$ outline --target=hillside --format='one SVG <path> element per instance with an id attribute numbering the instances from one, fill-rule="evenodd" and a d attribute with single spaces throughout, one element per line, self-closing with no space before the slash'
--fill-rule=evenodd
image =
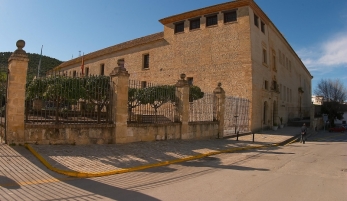
<path id="1" fill-rule="evenodd" d="M 35 76 L 37 76 L 37 72 L 40 56 L 39 54 L 33 53 L 27 53 L 29 58 L 28 70 L 27 75 L 28 75 L 27 80 L 29 80 L 33 78 Z M 46 56 L 42 56 L 41 62 L 40 75 L 40 76 L 44 76 L 48 70 L 50 70 L 55 67 L 61 64 L 63 62 L 56 59 Z M 9 57 L 11 56 L 12 52 L 0 52 L 0 66 L 6 66 L 8 62 Z"/>

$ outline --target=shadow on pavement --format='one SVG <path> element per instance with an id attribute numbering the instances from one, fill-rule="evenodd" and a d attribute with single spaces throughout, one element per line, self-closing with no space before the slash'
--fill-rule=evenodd
<path id="1" fill-rule="evenodd" d="M 143 200 L 156 201 L 157 199 L 139 192 L 120 188 L 89 179 L 84 179 L 74 178 L 58 174 L 48 169 L 26 149 L 21 146 L 11 147 L 7 145 L 2 146 L 7 146 L 6 149 L 2 149 L 1 158 L 10 158 L 14 160 L 5 160 L 8 162 L 0 164 L 0 200 L 22 200 L 26 196 L 25 200 L 40 200 L 49 198 L 49 200 L 82 199 L 89 199 L 96 200 L 108 198 L 114 200 Z M 19 181 L 15 181 L 14 178 L 19 179 Z M 26 197 L 27 194 L 30 197 Z M 43 196 L 43 191 L 45 192 Z"/>
<path id="2" fill-rule="evenodd" d="M 143 200 L 150 201 L 155 201 L 160 200 L 142 193 L 136 191 L 128 190 L 113 186 L 95 181 L 91 179 L 80 179 L 78 180 L 64 181 L 65 183 L 92 193 L 105 197 L 115 200 L 123 201 L 132 200 L 145 201 Z"/>
<path id="3" fill-rule="evenodd" d="M 269 171 L 269 169 L 260 168 L 256 168 L 243 166 L 233 165 L 234 164 L 226 165 L 221 165 L 221 161 L 220 158 L 216 157 L 206 157 L 198 160 L 190 161 L 182 163 L 182 165 L 189 167 L 206 167 L 222 169 L 227 169 L 245 171 L 255 171 L 253 170 L 262 171 Z"/>
<path id="4" fill-rule="evenodd" d="M 9 189 L 18 189 L 22 187 L 15 181 L 5 176 L 0 175 L 0 187 L 3 187 Z"/>

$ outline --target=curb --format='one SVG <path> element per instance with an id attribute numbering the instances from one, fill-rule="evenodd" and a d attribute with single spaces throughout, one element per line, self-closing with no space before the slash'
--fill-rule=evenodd
<path id="1" fill-rule="evenodd" d="M 259 149 L 278 146 L 284 146 L 293 143 L 298 140 L 298 135 L 290 138 L 282 142 L 272 144 L 256 146 L 236 147 L 224 150 L 210 152 L 205 154 L 200 154 L 179 159 L 164 161 L 157 163 L 150 164 L 138 166 L 130 168 L 125 168 L 121 169 L 95 173 L 86 172 L 82 172 L 62 170 L 54 167 L 49 163 L 37 152 L 28 144 L 25 144 L 25 147 L 42 163 L 49 169 L 55 172 L 65 175 L 73 177 L 82 178 L 86 178 L 106 176 L 142 170 L 150 168 L 164 166 L 172 164 L 184 162 L 192 160 L 200 159 L 206 157 L 220 154 L 225 153 L 233 153 L 233 152 L 249 150 L 254 149 Z"/>

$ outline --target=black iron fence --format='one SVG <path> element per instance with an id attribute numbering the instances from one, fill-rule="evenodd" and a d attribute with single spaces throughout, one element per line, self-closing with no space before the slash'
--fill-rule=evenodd
<path id="1" fill-rule="evenodd" d="M 27 83 L 26 89 L 25 122 L 33 124 L 71 124 L 90 123 L 105 124 L 112 123 L 112 92 L 113 84 L 108 76 L 69 77 L 59 74 L 32 80 Z"/>
<path id="2" fill-rule="evenodd" d="M 250 117 L 249 116 L 249 112 L 250 102 L 248 99 L 237 97 L 226 97 L 225 102 L 225 110 L 224 123 L 224 127 L 225 135 L 237 134 L 236 133 L 236 132 L 243 133 L 249 132 L 250 131 L 249 124 Z"/>
<path id="3" fill-rule="evenodd" d="M 153 123 L 160 124 L 165 123 L 174 122 L 178 121 L 177 113 L 177 103 L 178 103 L 176 87 L 172 85 L 159 85 L 151 83 L 140 81 L 133 80 L 129 80 L 128 105 L 128 122 L 135 123 Z"/>
<path id="4" fill-rule="evenodd" d="M 204 94 L 203 98 L 196 100 L 190 101 L 190 105 L 189 110 L 190 114 L 189 115 L 189 121 L 191 122 L 208 121 L 212 121 L 216 118 L 213 117 L 217 115 L 213 114 L 216 112 L 216 109 L 215 109 L 217 102 L 214 97 L 214 94 L 212 93 L 204 93 Z"/>

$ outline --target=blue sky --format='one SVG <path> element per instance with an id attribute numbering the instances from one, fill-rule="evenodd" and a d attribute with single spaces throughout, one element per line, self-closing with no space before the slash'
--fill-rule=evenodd
<path id="1" fill-rule="evenodd" d="M 163 31 L 163 27 L 158 20 L 169 16 L 204 7 L 226 2 L 225 0 L 111 0 L 0 0 L 0 52 L 14 51 L 16 48 L 15 44 L 18 39 L 24 39 L 26 43 L 25 51 L 32 53 L 40 53 L 41 44 L 43 47 L 43 54 L 64 61 L 79 56 L 79 51 L 86 54 L 94 51 L 136 38 Z M 340 78 L 347 88 L 347 0 L 336 0 L 332 1 L 324 0 L 254 0 L 268 16 L 289 42 L 314 77 L 312 84 L 313 90 L 322 78 Z"/>

